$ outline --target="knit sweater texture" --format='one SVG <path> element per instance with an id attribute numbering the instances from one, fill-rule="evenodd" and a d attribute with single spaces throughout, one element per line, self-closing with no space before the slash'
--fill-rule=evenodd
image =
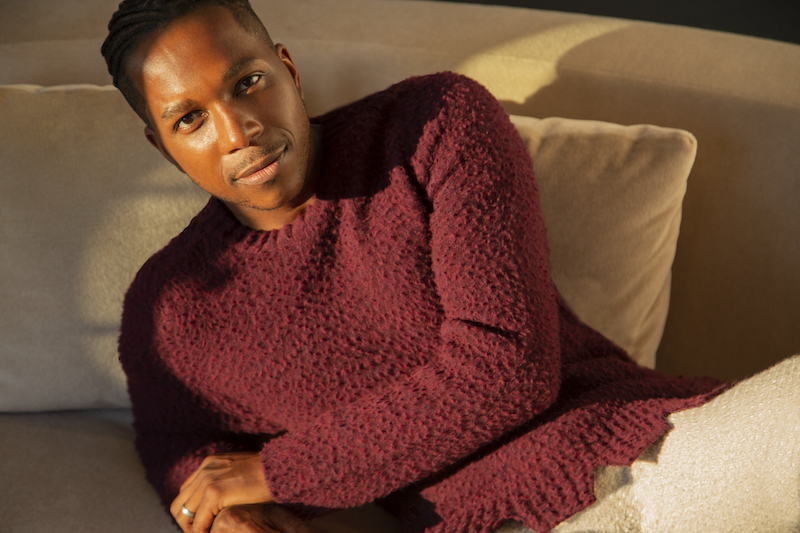
<path id="1" fill-rule="evenodd" d="M 314 204 L 289 225 L 268 233 L 243 227 L 220 201 L 213 199 L 179 236 L 144 265 L 126 295 L 119 348 L 134 410 L 137 447 L 149 477 L 167 506 L 183 482 L 207 454 L 259 449 L 265 476 L 276 500 L 304 516 L 376 501 L 398 516 L 407 532 L 488 532 L 510 518 L 542 533 L 594 502 L 593 471 L 599 465 L 628 465 L 667 430 L 666 414 L 702 404 L 719 391 L 717 381 L 671 377 L 637 366 L 620 348 L 580 322 L 565 305 L 551 281 L 545 230 L 533 168 L 525 146 L 498 102 L 479 84 L 452 73 L 411 79 L 313 120 L 322 126 L 322 173 Z"/>

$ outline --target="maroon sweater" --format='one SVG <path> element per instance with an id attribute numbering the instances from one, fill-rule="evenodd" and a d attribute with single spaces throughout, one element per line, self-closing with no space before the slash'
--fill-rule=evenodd
<path id="1" fill-rule="evenodd" d="M 316 202 L 294 222 L 278 231 L 260 233 L 243 226 L 214 198 L 181 235 L 147 262 L 126 294 L 119 349 L 134 409 L 137 446 L 151 481 L 167 504 L 206 454 L 235 450 L 261 450 L 265 475 L 276 500 L 304 513 L 349 507 L 377 500 L 398 515 L 407 531 L 489 531 L 512 517 L 541 532 L 594 502 L 592 473 L 596 465 L 629 464 L 667 429 L 666 414 L 703 403 L 712 395 L 716 382 L 673 378 L 636 366 L 621 349 L 578 321 L 563 303 L 552 282 L 539 196 L 527 150 L 498 102 L 480 85 L 452 73 L 409 80 L 317 119 L 323 130 L 323 172 Z"/>

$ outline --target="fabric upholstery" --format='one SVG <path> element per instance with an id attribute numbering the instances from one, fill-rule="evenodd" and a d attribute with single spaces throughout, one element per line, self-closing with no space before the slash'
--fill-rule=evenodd
<path id="1" fill-rule="evenodd" d="M 144 479 L 144 470 L 134 449 L 130 410 L 110 410 L 106 411 L 82 411 L 66 413 L 0 414 L 0 448 L 15 459 L 0 462 L 0 476 L 4 481 L 0 486 L 0 494 L 4 501 L 5 514 L 3 527 L 16 533 L 52 531 L 77 531 L 95 533 L 146 531 L 154 533 L 175 532 L 154 491 Z"/>
<path id="2" fill-rule="evenodd" d="M 157 494 L 145 479 L 145 472 L 134 449 L 130 410 L 111 409 L 52 413 L 0 414 L 0 448 L 15 460 L 0 462 L 0 494 L 4 510 L 3 531 L 26 533 L 73 531 L 84 533 L 175 533 L 180 531 L 160 503 Z M 310 524 L 315 533 L 365 533 L 370 532 L 399 533 L 399 524 L 373 504 L 339 512 L 314 521 Z"/>

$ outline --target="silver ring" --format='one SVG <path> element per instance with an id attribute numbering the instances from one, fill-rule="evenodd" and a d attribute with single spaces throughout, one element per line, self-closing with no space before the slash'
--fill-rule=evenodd
<path id="1" fill-rule="evenodd" d="M 188 510 L 185 506 L 186 505 L 182 505 L 181 509 L 181 513 L 187 517 L 191 519 L 195 519 L 195 513 Z"/>

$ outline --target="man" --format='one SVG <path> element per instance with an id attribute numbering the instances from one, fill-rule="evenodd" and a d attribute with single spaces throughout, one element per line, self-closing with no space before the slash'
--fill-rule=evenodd
<path id="1" fill-rule="evenodd" d="M 671 378 L 636 366 L 620 349 L 578 321 L 566 307 L 552 284 L 538 193 L 525 146 L 497 102 L 475 82 L 450 74 L 413 79 L 310 122 L 304 110 L 301 79 L 286 46 L 275 45 L 245 0 L 126 0 L 112 19 L 103 51 L 116 84 L 145 123 L 147 141 L 214 197 L 187 229 L 143 267 L 126 296 L 119 354 L 129 380 L 138 447 L 149 476 L 183 531 L 305 531 L 305 526 L 275 502 L 305 516 L 375 501 L 395 513 L 409 531 L 490 531 L 512 518 L 542 532 L 593 503 L 592 476 L 596 466 L 630 463 L 667 430 L 666 414 L 704 403 L 720 391 L 714 381 Z"/>

